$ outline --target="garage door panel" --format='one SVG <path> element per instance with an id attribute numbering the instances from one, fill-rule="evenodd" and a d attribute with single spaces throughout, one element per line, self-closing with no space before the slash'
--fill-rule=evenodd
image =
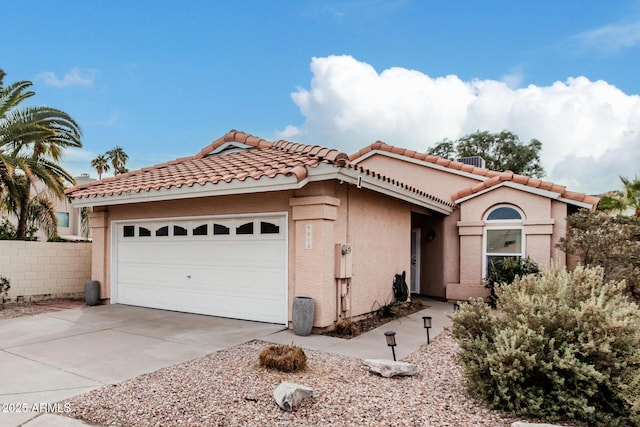
<path id="1" fill-rule="evenodd" d="M 225 236 L 221 238 L 214 236 L 147 237 L 119 239 L 117 250 L 117 302 L 127 304 L 275 323 L 286 323 L 287 308 L 286 242 L 283 234 L 274 236 Z M 187 229 L 193 228 L 185 224 Z"/>

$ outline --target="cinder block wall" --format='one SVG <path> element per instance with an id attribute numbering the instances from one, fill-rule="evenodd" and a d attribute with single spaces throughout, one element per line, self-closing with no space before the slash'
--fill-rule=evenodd
<path id="1" fill-rule="evenodd" d="M 2 302 L 27 301 L 35 301 L 56 298 L 84 298 L 84 281 L 91 279 L 91 243 L 34 242 L 26 241 L 12 241 L 2 240 L 0 244 L 0 275 L 9 279 L 11 287 L 7 295 L 1 294 Z"/>

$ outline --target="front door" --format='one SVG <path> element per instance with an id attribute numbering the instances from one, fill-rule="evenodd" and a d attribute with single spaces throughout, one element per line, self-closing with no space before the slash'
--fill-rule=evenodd
<path id="1" fill-rule="evenodd" d="M 411 262 L 410 267 L 411 279 L 411 284 L 410 288 L 412 293 L 419 294 L 420 292 L 420 261 L 421 257 L 420 253 L 421 247 L 421 228 L 413 228 L 411 234 Z"/>

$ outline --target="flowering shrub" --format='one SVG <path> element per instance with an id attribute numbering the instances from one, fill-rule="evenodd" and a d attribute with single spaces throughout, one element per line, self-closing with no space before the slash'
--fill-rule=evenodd
<path id="1" fill-rule="evenodd" d="M 453 315 L 453 335 L 461 347 L 459 358 L 470 391 L 487 402 L 491 407 L 511 412 L 521 416 L 534 417 L 549 421 L 564 419 L 611 426 L 640 426 L 640 308 L 626 297 L 624 282 L 604 282 L 602 268 L 579 268 L 574 271 L 544 270 L 539 275 L 517 278 L 511 286 L 497 288 L 497 309 L 494 313 L 482 300 L 470 300 Z"/>

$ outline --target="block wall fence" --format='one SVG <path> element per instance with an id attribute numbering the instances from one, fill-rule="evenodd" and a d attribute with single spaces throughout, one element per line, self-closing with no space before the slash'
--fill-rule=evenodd
<path id="1" fill-rule="evenodd" d="M 0 245 L 0 275 L 9 279 L 11 287 L 7 295 L 0 295 L 0 302 L 20 302 L 37 301 L 56 298 L 84 298 L 85 294 L 84 282 L 91 278 L 91 243 L 36 242 L 1 240 Z"/>

